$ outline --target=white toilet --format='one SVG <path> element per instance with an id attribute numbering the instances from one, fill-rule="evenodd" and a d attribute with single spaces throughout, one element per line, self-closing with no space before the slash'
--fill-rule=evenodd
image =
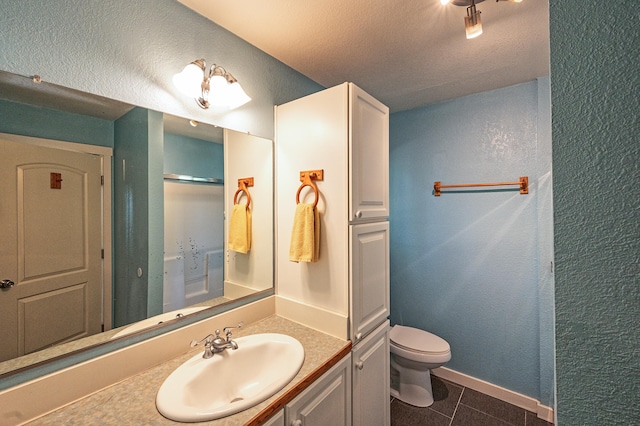
<path id="1" fill-rule="evenodd" d="M 419 407 L 428 407 L 434 402 L 430 376 L 430 370 L 443 365 L 451 359 L 450 347 L 447 341 L 433 334 L 417 328 L 395 325 L 390 330 L 391 376 L 391 396 L 412 405 Z"/>

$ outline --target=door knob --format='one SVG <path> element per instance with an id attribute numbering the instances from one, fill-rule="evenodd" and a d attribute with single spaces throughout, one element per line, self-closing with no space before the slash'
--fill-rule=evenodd
<path id="1" fill-rule="evenodd" d="M 291 423 L 291 426 L 302 426 L 302 420 L 299 419 L 294 421 Z"/>
<path id="2" fill-rule="evenodd" d="M 355 366 L 356 366 L 358 370 L 362 370 L 364 368 L 364 364 L 363 361 L 359 360 L 361 361 L 356 362 Z"/>
<path id="3" fill-rule="evenodd" d="M 6 279 L 0 281 L 0 288 L 5 289 L 7 289 L 12 287 L 16 284 L 14 282 L 8 279 Z"/>

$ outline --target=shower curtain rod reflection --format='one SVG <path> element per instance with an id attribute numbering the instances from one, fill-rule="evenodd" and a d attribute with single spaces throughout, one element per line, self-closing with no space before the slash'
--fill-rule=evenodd
<path id="1" fill-rule="evenodd" d="M 488 183 L 466 184 L 462 184 L 442 185 L 440 181 L 434 181 L 434 196 L 441 196 L 441 189 L 452 188 L 482 187 L 495 186 L 506 186 L 515 185 L 519 186 L 520 194 L 528 194 L 528 176 L 520 177 L 518 182 L 506 182 Z"/>
<path id="2" fill-rule="evenodd" d="M 165 180 L 172 180 L 190 183 L 200 183 L 218 185 L 223 185 L 225 180 L 214 178 L 196 177 L 192 176 L 175 174 L 164 174 L 163 176 Z"/>

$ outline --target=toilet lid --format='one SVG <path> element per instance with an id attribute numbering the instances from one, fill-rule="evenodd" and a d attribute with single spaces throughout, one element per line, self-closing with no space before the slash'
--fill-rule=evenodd
<path id="1" fill-rule="evenodd" d="M 410 350 L 431 353 L 441 353 L 450 351 L 450 347 L 447 341 L 431 333 L 420 329 L 398 325 L 396 325 L 390 329 L 390 340 L 396 344 Z"/>

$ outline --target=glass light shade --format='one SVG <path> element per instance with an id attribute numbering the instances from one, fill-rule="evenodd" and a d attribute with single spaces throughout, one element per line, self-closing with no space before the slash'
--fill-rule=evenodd
<path id="1" fill-rule="evenodd" d="M 227 103 L 229 108 L 232 109 L 236 108 L 252 100 L 251 99 L 242 88 L 240 84 L 236 81 L 229 84 L 228 89 L 228 101 Z"/>
<path id="2" fill-rule="evenodd" d="M 226 78 L 222 75 L 214 75 L 210 78 L 209 87 L 209 103 L 213 106 L 218 107 L 227 106 L 228 90 L 228 84 Z"/>
<path id="3" fill-rule="evenodd" d="M 480 12 L 474 12 L 469 15 L 465 16 L 465 20 L 466 38 L 469 39 L 476 38 L 482 34 L 482 27 L 480 15 Z"/>
<path id="4" fill-rule="evenodd" d="M 194 63 L 190 63 L 179 73 L 174 75 L 173 78 L 174 85 L 184 94 L 190 97 L 197 98 L 203 95 L 201 86 L 203 81 L 204 75 L 204 70 Z"/>

